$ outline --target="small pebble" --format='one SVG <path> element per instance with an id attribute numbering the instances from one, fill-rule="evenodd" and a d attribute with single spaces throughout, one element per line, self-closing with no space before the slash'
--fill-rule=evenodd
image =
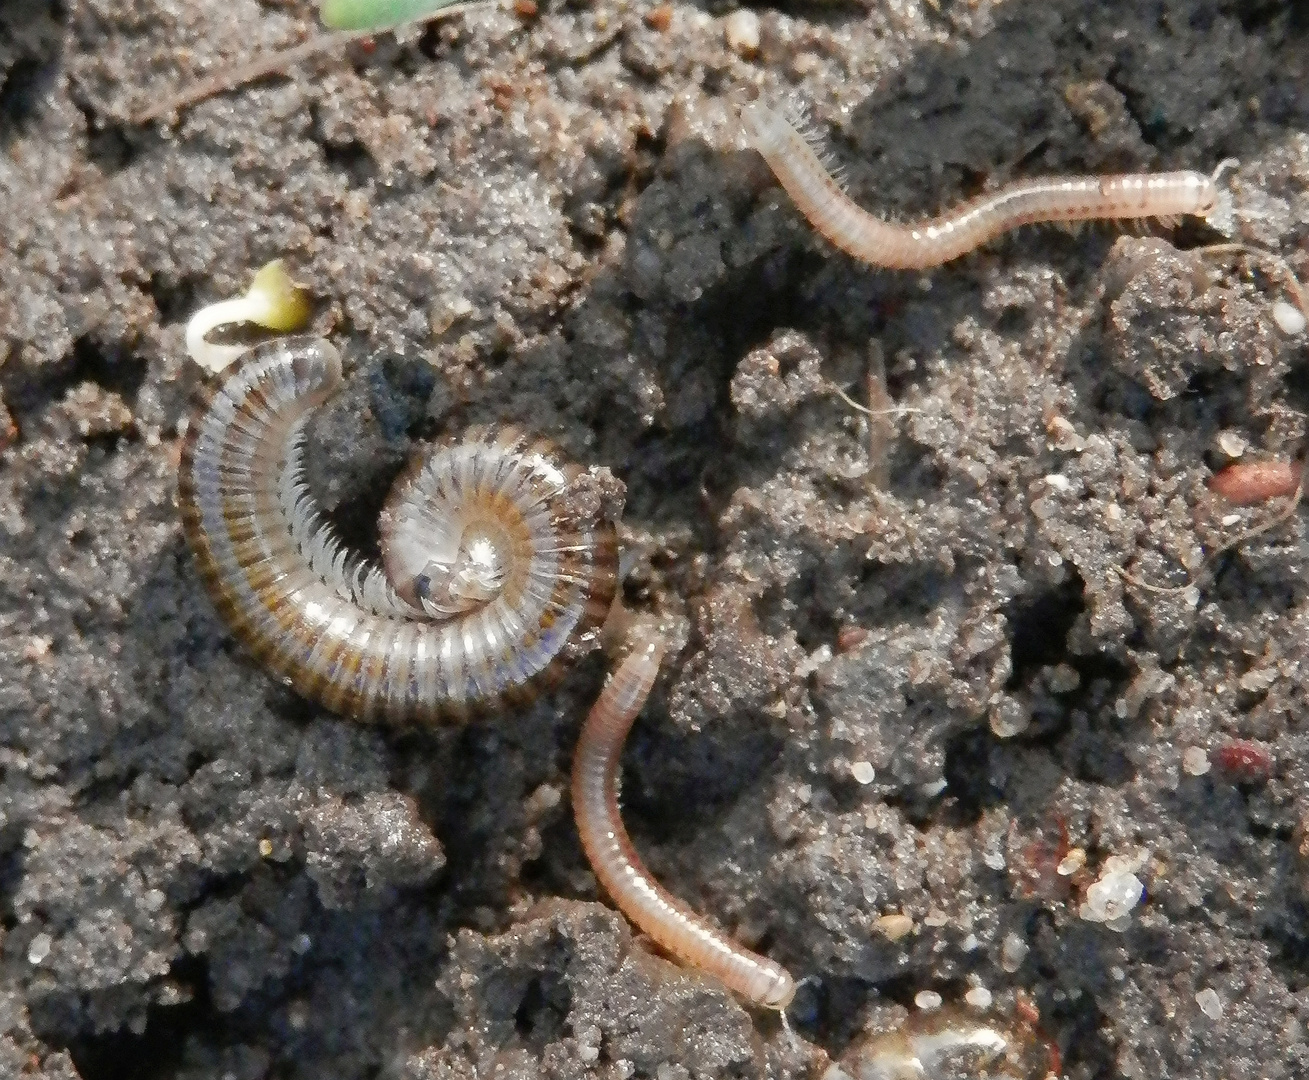
<path id="1" fill-rule="evenodd" d="M 1080 684 L 1080 674 L 1069 665 L 1062 663 L 1046 669 L 1046 680 L 1051 692 L 1058 694 L 1068 693 L 1078 688 Z"/>
<path id="2" fill-rule="evenodd" d="M 1001 967 L 1007 973 L 1014 973 L 1021 967 L 1024 960 L 1029 951 L 1029 946 L 1017 933 L 1009 932 L 1003 940 L 1001 950 Z"/>
<path id="3" fill-rule="evenodd" d="M 998 871 L 1004 869 L 1006 865 L 1005 857 L 1003 853 L 998 851 L 989 851 L 983 853 L 982 860 L 988 868 Z"/>
<path id="4" fill-rule="evenodd" d="M 1209 757 L 1205 749 L 1195 746 L 1190 746 L 1184 752 L 1182 758 L 1182 768 L 1189 776 L 1200 776 L 1206 774 L 1210 769 Z"/>
<path id="5" fill-rule="evenodd" d="M 877 931 L 891 941 L 897 941 L 909 934 L 914 928 L 914 922 L 912 918 L 903 914 L 888 914 L 878 918 L 874 924 Z"/>
<path id="6" fill-rule="evenodd" d="M 1296 336 L 1304 332 L 1306 325 L 1306 315 L 1291 304 L 1279 300 L 1272 305 L 1272 316 L 1281 331 L 1289 336 Z"/>
<path id="7" fill-rule="evenodd" d="M 875 777 L 875 771 L 872 765 L 867 761 L 861 760 L 853 763 L 851 767 L 851 774 L 858 784 L 865 785 L 872 783 Z"/>
<path id="8" fill-rule="evenodd" d="M 965 995 L 965 1001 L 971 1007 L 980 1011 L 984 1011 L 990 1008 L 994 997 L 986 987 L 980 985 L 970 988 Z"/>
<path id="9" fill-rule="evenodd" d="M 938 992 L 927 990 L 918 992 L 915 997 L 915 1004 L 918 1009 L 925 1011 L 934 1011 L 940 1008 L 943 1002 L 942 996 Z"/>
<path id="10" fill-rule="evenodd" d="M 1085 901 L 1079 909 L 1079 916 L 1086 921 L 1104 923 L 1111 929 L 1121 932 L 1126 926 L 1126 918 L 1144 897 L 1144 885 L 1134 874 L 1115 868 L 1107 868 L 1100 878 L 1088 888 Z"/>
<path id="11" fill-rule="evenodd" d="M 1218 446 L 1222 453 L 1231 459 L 1240 458 L 1246 449 L 1246 442 L 1243 436 L 1238 432 L 1230 430 L 1224 430 L 1219 435 L 1217 439 Z"/>
<path id="12" fill-rule="evenodd" d="M 39 636 L 33 636 L 25 645 L 21 653 L 22 659 L 29 661 L 41 661 L 49 655 L 53 642 L 50 638 Z"/>
<path id="13" fill-rule="evenodd" d="M 32 965 L 38 965 L 50 954 L 52 943 L 52 938 L 50 934 L 43 932 L 36 935 L 29 944 L 27 959 Z"/>
<path id="14" fill-rule="evenodd" d="M 1218 993 L 1211 988 L 1205 988 L 1195 995 L 1196 1003 L 1204 1014 L 1211 1019 L 1216 1020 L 1222 1017 L 1224 1010 L 1224 1005 Z"/>
<path id="15" fill-rule="evenodd" d="M 0 449 L 3 449 L 16 441 L 19 434 L 18 429 L 3 401 L 0 399 Z"/>
<path id="16" fill-rule="evenodd" d="M 1086 851 L 1079 847 L 1071 848 L 1056 866 L 1056 872 L 1061 876 L 1070 876 L 1083 866 L 1086 861 Z"/>
<path id="17" fill-rule="evenodd" d="M 646 13 L 644 17 L 646 24 L 658 32 L 665 32 L 670 28 L 673 17 L 673 9 L 671 4 L 665 3 L 657 6 Z"/>
<path id="18" fill-rule="evenodd" d="M 746 57 L 754 55 L 760 47 L 760 20 L 755 11 L 749 8 L 739 8 L 724 19 L 724 31 L 727 44 L 734 52 Z"/>
<path id="19" fill-rule="evenodd" d="M 1010 738 L 1022 732 L 1031 724 L 1031 712 L 1015 699 L 1006 697 L 999 702 L 991 709 L 989 721 L 992 732 L 1000 739 Z"/>

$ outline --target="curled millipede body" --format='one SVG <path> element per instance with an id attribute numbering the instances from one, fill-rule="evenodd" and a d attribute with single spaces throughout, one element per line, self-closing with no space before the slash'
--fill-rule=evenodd
<path id="1" fill-rule="evenodd" d="M 931 268 L 961 256 L 1013 228 L 1031 223 L 1208 215 L 1218 206 L 1218 188 L 1212 176 L 1190 171 L 1149 174 L 1049 178 L 1021 180 L 967 202 L 938 217 L 913 225 L 898 225 L 870 215 L 847 196 L 800 132 L 778 113 L 756 101 L 742 108 L 742 121 L 749 143 L 762 155 L 786 191 L 815 229 L 837 247 L 874 266 L 901 269 Z"/>
<path id="2" fill-rule="evenodd" d="M 660 886 L 640 860 L 622 823 L 617 792 L 620 759 L 624 742 L 655 681 L 666 646 L 657 635 L 636 634 L 633 650 L 606 685 L 584 724 L 575 755 L 572 779 L 572 796 L 575 818 L 586 854 L 601 884 L 628 918 L 667 951 L 689 965 L 709 972 L 738 994 L 763 1007 L 785 1010 L 797 987 L 791 975 L 778 964 L 736 944 Z"/>
<path id="3" fill-rule="evenodd" d="M 309 495 L 303 468 L 304 427 L 312 410 L 332 396 L 342 377 L 340 356 L 326 340 L 292 338 L 259 346 L 227 368 L 198 404 L 188 426 L 179 468 L 179 496 L 184 528 L 206 586 L 225 620 L 260 661 L 305 696 L 351 717 L 409 722 L 457 716 L 528 698 L 556 677 L 577 648 L 593 643 L 613 600 L 617 579 L 616 529 L 580 467 L 564 462 L 553 445 L 510 429 L 474 429 L 458 441 L 442 441 L 411 463 L 392 488 L 381 517 L 380 536 L 386 572 L 348 553 Z"/>
<path id="4" fill-rule="evenodd" d="M 615 598 L 618 564 L 615 524 L 585 471 L 562 460 L 554 446 L 511 429 L 474 429 L 418 455 L 395 482 L 382 512 L 379 530 L 384 570 L 347 553 L 311 498 L 302 468 L 306 421 L 343 380 L 339 354 L 326 340 L 291 338 L 260 346 L 236 360 L 201 397 L 187 429 L 179 470 L 179 498 L 185 531 L 207 587 L 223 618 L 260 661 L 302 694 L 339 713 L 404 722 L 454 717 L 527 698 L 558 674 L 567 658 L 597 639 Z M 730 988 L 761 1004 L 780 1009 L 790 1002 L 796 984 L 781 967 L 730 942 L 659 886 L 640 862 L 621 823 L 616 791 L 618 765 L 624 740 L 658 673 L 665 646 L 661 638 L 637 635 L 636 647 L 601 693 L 582 730 L 573 773 L 574 809 L 585 850 L 601 882 L 627 917 L 678 958 L 721 978 Z"/>

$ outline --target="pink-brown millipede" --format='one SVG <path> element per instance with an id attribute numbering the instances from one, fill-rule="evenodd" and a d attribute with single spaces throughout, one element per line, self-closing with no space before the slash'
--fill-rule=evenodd
<path id="1" fill-rule="evenodd" d="M 302 465 L 305 421 L 342 381 L 340 356 L 325 340 L 295 338 L 261 345 L 230 366 L 196 406 L 183 445 L 178 475 L 183 526 L 208 590 L 226 621 L 259 660 L 308 698 L 353 717 L 410 722 L 460 715 L 526 699 L 557 676 L 576 643 L 594 643 L 618 584 L 615 522 L 605 519 L 600 500 L 587 495 L 584 470 L 563 461 L 552 445 L 511 429 L 477 429 L 416 459 L 395 483 L 383 511 L 380 529 L 385 572 L 348 554 L 309 496 Z"/>
<path id="2" fill-rule="evenodd" d="M 553 445 L 511 429 L 477 429 L 435 445 L 410 463 L 390 491 L 380 525 L 384 571 L 348 554 L 311 499 L 302 468 L 306 421 L 343 381 L 340 355 L 327 341 L 304 337 L 267 342 L 236 359 L 200 397 L 187 429 L 179 469 L 179 500 L 185 532 L 208 590 L 226 623 L 259 660 L 303 695 L 338 713 L 403 723 L 457 716 L 531 698 L 582 646 L 594 644 L 616 594 L 618 569 L 616 527 L 583 468 L 564 462 Z M 762 1005 L 785 1009 L 796 985 L 781 967 L 730 942 L 660 887 L 641 864 L 622 825 L 615 790 L 622 744 L 655 679 L 666 647 L 660 638 L 642 634 L 593 707 L 579 739 L 573 777 L 574 809 L 584 846 L 598 878 L 624 913 L 675 957 L 720 977 L 729 988 Z"/>
<path id="3" fill-rule="evenodd" d="M 656 634 L 634 634 L 633 649 L 604 688 L 584 724 L 574 758 L 572 795 L 575 817 L 585 851 L 598 879 L 628 918 L 668 952 L 718 977 L 727 987 L 759 1005 L 784 1011 L 797 987 L 791 975 L 778 964 L 732 942 L 659 885 L 640 860 L 622 823 L 617 793 L 619 763 L 624 742 L 655 681 L 666 645 Z"/>
<path id="4" fill-rule="evenodd" d="M 757 101 L 743 107 L 741 117 L 748 141 L 763 156 L 781 184 L 813 227 L 837 247 L 870 264 L 893 269 L 925 269 L 948 262 L 1018 226 L 1040 222 L 1066 222 L 1099 219 L 1133 219 L 1189 215 L 1205 217 L 1218 206 L 1218 189 L 1213 177 L 1192 171 L 1019 180 L 993 193 L 983 194 L 936 218 L 912 225 L 898 225 L 875 217 L 855 204 L 844 192 L 799 131 L 779 114 Z"/>

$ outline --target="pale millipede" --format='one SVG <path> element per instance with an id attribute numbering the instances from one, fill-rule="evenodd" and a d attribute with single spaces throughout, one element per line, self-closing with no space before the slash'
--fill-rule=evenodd
<path id="1" fill-rule="evenodd" d="M 510 428 L 479 428 L 437 444 L 412 460 L 388 494 L 379 528 L 384 570 L 348 553 L 311 498 L 303 466 L 306 421 L 343 381 L 340 355 L 326 340 L 300 337 L 268 342 L 235 359 L 201 394 L 186 431 L 179 468 L 179 499 L 184 529 L 208 591 L 225 621 L 255 657 L 298 692 L 337 713 L 404 723 L 453 718 L 527 700 L 561 673 L 563 665 L 584 646 L 595 642 L 617 594 L 617 529 L 580 467 L 563 461 L 554 445 Z M 779 966 L 731 942 L 660 887 L 640 862 L 621 822 L 615 787 L 623 743 L 656 678 L 665 647 L 661 637 L 637 633 L 636 646 L 602 691 L 581 732 L 573 774 L 574 810 L 585 850 L 600 881 L 626 916 L 678 959 L 719 977 L 730 989 L 759 1004 L 783 1010 L 794 994 L 794 980 Z"/>
<path id="2" fill-rule="evenodd" d="M 796 984 L 791 975 L 778 964 L 731 941 L 659 885 L 641 861 L 622 823 L 617 791 L 620 758 L 625 740 L 655 681 L 666 645 L 657 634 L 634 634 L 633 649 L 604 688 L 585 721 L 574 758 L 572 796 L 576 822 L 586 854 L 598 879 L 626 916 L 669 953 L 719 978 L 726 986 L 758 1005 L 783 1011 L 794 996 Z"/>
<path id="3" fill-rule="evenodd" d="M 764 158 L 787 193 L 815 229 L 837 247 L 870 265 L 895 269 L 927 269 L 960 257 L 1015 227 L 1041 222 L 1068 222 L 1101 219 L 1168 218 L 1187 215 L 1205 217 L 1218 208 L 1219 192 L 1213 176 L 1191 171 L 1020 180 L 966 202 L 947 213 L 913 225 L 901 225 L 882 220 L 859 207 L 845 193 L 800 132 L 777 112 L 756 101 L 742 108 L 741 117 L 747 140 Z"/>
<path id="4" fill-rule="evenodd" d="M 326 340 L 294 338 L 259 346 L 229 366 L 198 404 L 188 426 L 179 467 L 179 498 L 184 529 L 209 592 L 227 623 L 260 661 L 304 696 L 355 718 L 413 722 L 460 716 L 527 699 L 558 676 L 576 642 L 595 642 L 618 585 L 616 528 L 584 488 L 585 471 L 563 460 L 553 445 L 510 428 L 471 430 L 460 441 L 444 440 L 410 463 L 390 491 L 379 526 L 385 571 L 348 553 L 309 495 L 302 464 L 306 422 L 311 411 L 330 397 L 342 380 L 341 356 Z"/>

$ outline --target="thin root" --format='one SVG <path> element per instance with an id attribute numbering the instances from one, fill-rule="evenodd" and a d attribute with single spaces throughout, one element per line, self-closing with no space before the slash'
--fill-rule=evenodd
<path id="1" fill-rule="evenodd" d="M 1188 579 L 1180 585 L 1168 587 L 1151 584 L 1132 575 L 1123 566 L 1114 566 L 1115 571 L 1129 584 L 1144 591 L 1157 595 L 1175 595 L 1194 587 L 1203 573 L 1222 555 L 1275 528 L 1291 518 L 1301 502 L 1304 494 L 1303 475 L 1300 482 L 1286 507 L 1269 519 L 1241 533 L 1206 556 L 1197 569 L 1188 575 Z"/>
<path id="2" fill-rule="evenodd" d="M 856 401 L 841 387 L 837 384 L 829 381 L 826 388 L 838 397 L 851 408 L 863 414 L 874 417 L 882 416 L 924 413 L 927 411 L 921 408 L 902 406 L 896 406 L 884 409 L 872 409 Z"/>

